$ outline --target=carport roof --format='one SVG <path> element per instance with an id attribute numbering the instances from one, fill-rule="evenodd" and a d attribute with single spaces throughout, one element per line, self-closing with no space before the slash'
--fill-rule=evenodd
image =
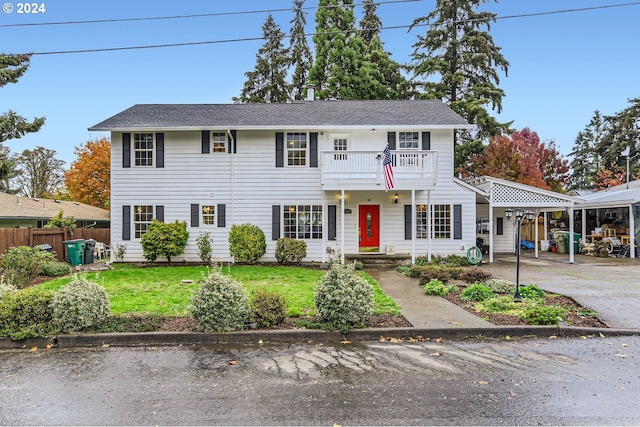
<path id="1" fill-rule="evenodd" d="M 504 179 L 485 176 L 469 180 L 469 184 L 477 188 L 481 191 L 478 198 L 478 203 L 489 203 L 495 207 L 525 207 L 543 210 L 559 209 L 576 206 L 582 199 L 564 194 L 542 189 L 528 185 L 509 181 Z"/>

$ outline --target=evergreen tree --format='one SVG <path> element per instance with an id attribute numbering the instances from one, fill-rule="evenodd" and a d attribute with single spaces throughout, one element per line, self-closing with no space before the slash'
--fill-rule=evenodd
<path id="1" fill-rule="evenodd" d="M 308 83 L 309 73 L 313 60 L 311 50 L 308 44 L 305 31 L 306 21 L 306 14 L 303 10 L 304 0 L 294 0 L 294 18 L 291 22 L 292 26 L 290 34 L 290 58 L 293 69 L 292 80 L 290 87 L 290 95 L 292 100 L 301 100 L 305 99 L 306 88 Z"/>
<path id="2" fill-rule="evenodd" d="M 15 164 L 9 155 L 8 149 L 2 146 L 2 143 L 11 139 L 19 138 L 28 133 L 37 132 L 45 122 L 44 117 L 40 118 L 35 118 L 32 122 L 28 122 L 27 119 L 17 114 L 13 111 L 9 111 L 0 115 L 0 184 L 1 191 L 8 191 L 8 179 L 15 173 Z M 29 68 L 30 55 L 12 55 L 0 54 L 0 88 L 10 83 L 16 83 Z"/>
<path id="3" fill-rule="evenodd" d="M 423 98 L 442 100 L 469 122 L 476 125 L 476 132 L 460 131 L 455 138 L 455 143 L 460 146 L 471 145 L 465 152 L 475 152 L 483 146 L 477 142 L 492 136 L 499 135 L 508 130 L 510 123 L 500 123 L 486 110 L 489 106 L 500 114 L 502 107 L 501 103 L 504 92 L 498 87 L 499 81 L 498 69 L 507 75 L 509 65 L 494 42 L 488 31 L 496 15 L 489 12 L 476 12 L 477 8 L 489 0 L 436 0 L 436 9 L 426 16 L 415 19 L 411 25 L 410 30 L 420 25 L 427 25 L 427 33 L 418 36 L 418 40 L 415 44 L 410 66 L 414 76 L 414 84 Z M 466 150 L 457 146 L 456 165 L 469 164 L 469 158 L 463 158 L 458 154 Z"/>
<path id="4" fill-rule="evenodd" d="M 402 73 L 400 64 L 390 58 L 390 54 L 385 51 L 382 43 L 379 37 L 375 35 L 370 42 L 367 49 L 367 59 L 377 70 L 377 75 L 381 79 L 380 84 L 375 86 L 379 89 L 379 93 L 375 94 L 375 98 L 371 97 L 368 99 L 410 99 L 413 94 L 409 83 Z"/>
<path id="5" fill-rule="evenodd" d="M 570 180 L 570 189 L 592 189 L 596 179 L 597 173 L 601 166 L 600 156 L 597 155 L 596 149 L 601 143 L 604 136 L 608 133 L 607 124 L 599 111 L 596 110 L 590 122 L 584 130 L 579 133 L 575 140 L 573 149 L 570 155 L 572 157 L 571 166 L 572 174 Z"/>
<path id="6" fill-rule="evenodd" d="M 638 141 L 640 141 L 640 98 L 629 99 L 630 106 L 612 116 L 605 116 L 608 126 L 609 132 L 605 135 L 600 144 L 596 146 L 596 154 L 601 157 L 603 166 L 609 169 L 615 169 L 614 166 L 621 168 L 626 170 L 626 165 L 627 157 L 621 154 L 628 147 L 630 159 L 639 154 L 640 154 L 640 147 L 638 147 Z M 634 175 L 638 171 L 637 164 L 638 158 L 630 160 L 630 175 Z"/>
<path id="7" fill-rule="evenodd" d="M 363 0 L 364 15 L 359 24 L 361 31 L 361 36 L 366 46 L 370 46 L 372 40 L 377 36 L 379 36 L 382 25 L 381 21 L 376 12 L 377 8 L 377 4 L 372 0 Z"/>
<path id="8" fill-rule="evenodd" d="M 288 50 L 283 44 L 284 34 L 274 20 L 270 13 L 263 26 L 263 36 L 265 42 L 256 55 L 256 65 L 254 71 L 244 73 L 247 78 L 240 96 L 232 99 L 236 102 L 249 103 L 272 103 L 285 102 L 289 100 L 288 85 L 286 80 L 289 63 Z"/>

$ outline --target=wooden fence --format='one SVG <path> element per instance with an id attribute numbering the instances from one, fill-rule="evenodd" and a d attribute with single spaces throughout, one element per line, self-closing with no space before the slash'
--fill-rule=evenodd
<path id="1" fill-rule="evenodd" d="M 67 228 L 30 228 L 0 228 L 0 254 L 4 253 L 10 248 L 16 246 L 34 246 L 44 244 L 50 245 L 54 254 L 59 261 L 65 261 L 66 255 L 64 241 L 78 239 L 86 240 L 91 239 L 110 245 L 110 229 L 101 229 L 83 228 L 75 229 L 72 236 Z"/>

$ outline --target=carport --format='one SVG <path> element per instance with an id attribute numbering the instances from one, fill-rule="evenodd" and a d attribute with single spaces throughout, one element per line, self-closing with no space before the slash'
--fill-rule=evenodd
<path id="1" fill-rule="evenodd" d="M 516 225 L 506 219 L 505 210 L 510 209 L 521 209 L 525 211 L 533 211 L 536 219 L 542 212 L 544 217 L 544 230 L 547 230 L 547 212 L 565 210 L 569 213 L 569 222 L 568 226 L 570 243 L 574 241 L 574 210 L 577 203 L 582 202 L 579 198 L 493 177 L 484 176 L 470 180 L 469 184 L 476 189 L 476 215 L 480 225 L 479 237 L 487 236 L 489 240 L 489 262 L 493 262 L 494 253 L 506 253 L 515 252 L 518 242 L 516 242 Z M 535 227 L 535 256 L 538 257 L 540 236 L 537 227 Z M 574 263 L 574 245 L 569 244 L 569 262 Z M 488 217 L 487 234 L 483 233 L 482 225 Z"/>

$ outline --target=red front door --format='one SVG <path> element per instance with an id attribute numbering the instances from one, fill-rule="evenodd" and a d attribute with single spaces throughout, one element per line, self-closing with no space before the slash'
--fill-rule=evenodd
<path id="1" fill-rule="evenodd" d="M 379 252 L 379 219 L 379 205 L 359 205 L 359 248 L 360 252 Z"/>

